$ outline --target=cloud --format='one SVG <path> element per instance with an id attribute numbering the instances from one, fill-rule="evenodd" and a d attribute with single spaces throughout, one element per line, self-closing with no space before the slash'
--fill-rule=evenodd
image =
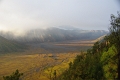
<path id="1" fill-rule="evenodd" d="M 57 26 L 57 27 L 63 25 L 68 25 L 76 27 L 80 27 L 82 29 L 107 29 L 109 23 L 110 15 L 111 14 L 115 14 L 119 9 L 119 8 L 113 0 L 109 0 L 109 3 L 105 0 L 98 1 L 94 0 L 89 1 L 85 0 L 34 0 L 36 1 L 30 0 L 3 0 L 1 1 L 0 10 L 0 29 L 13 30 L 26 30 L 34 28 L 43 28 Z"/>
<path id="2" fill-rule="evenodd" d="M 117 0 L 117 3 L 120 7 L 120 0 Z"/>

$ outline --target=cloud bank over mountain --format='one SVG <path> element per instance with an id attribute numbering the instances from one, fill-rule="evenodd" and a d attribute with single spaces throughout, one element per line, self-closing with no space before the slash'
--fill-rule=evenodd
<path id="1" fill-rule="evenodd" d="M 101 36 L 108 34 L 108 32 L 103 30 L 84 30 L 78 29 L 74 28 L 76 29 L 70 28 L 72 29 L 65 29 L 64 27 L 64 29 L 52 27 L 53 28 L 43 29 L 35 29 L 27 31 L 26 34 L 25 34 L 21 36 L 22 35 L 16 36 L 14 33 L 10 32 L 0 32 L 0 35 L 10 40 L 15 41 L 22 43 L 34 43 L 49 42 L 54 42 L 63 41 L 78 40 L 90 40 L 95 39 Z"/>

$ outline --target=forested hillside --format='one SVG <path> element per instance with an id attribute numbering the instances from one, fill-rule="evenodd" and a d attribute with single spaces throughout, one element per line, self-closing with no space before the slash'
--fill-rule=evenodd
<path id="1" fill-rule="evenodd" d="M 120 13 L 118 13 L 118 16 L 111 15 L 111 21 L 110 34 L 104 37 L 104 39 L 95 43 L 93 47 L 91 49 L 87 50 L 87 53 L 83 52 L 82 51 L 81 55 L 77 56 L 75 60 L 73 61 L 75 62 L 70 62 L 69 65 L 69 69 L 65 71 L 62 75 L 58 77 L 58 80 L 89 80 L 87 79 L 92 80 L 113 80 L 117 79 L 119 80 L 120 78 Z"/>

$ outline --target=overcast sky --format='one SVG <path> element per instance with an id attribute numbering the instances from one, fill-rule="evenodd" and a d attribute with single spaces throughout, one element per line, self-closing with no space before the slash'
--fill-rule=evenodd
<path id="1" fill-rule="evenodd" d="M 78 27 L 82 29 L 86 29 L 90 30 L 97 29 L 108 30 L 108 28 L 110 21 L 110 15 L 113 14 L 117 15 L 117 11 L 120 11 L 120 4 L 115 0 L 0 0 L 0 30 L 15 30 L 15 31 L 37 28 L 56 27 L 64 25 L 76 27 Z"/>

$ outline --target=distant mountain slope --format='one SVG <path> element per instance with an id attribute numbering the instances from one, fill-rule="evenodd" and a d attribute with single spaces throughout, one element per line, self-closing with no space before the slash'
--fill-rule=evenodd
<path id="1" fill-rule="evenodd" d="M 15 42 L 11 41 L 8 40 L 0 36 L 0 54 L 3 53 L 12 52 L 23 51 L 25 48 L 25 46 Z"/>
<path id="2" fill-rule="evenodd" d="M 31 43 L 46 42 L 55 42 L 60 41 L 75 40 L 88 40 L 95 39 L 108 33 L 107 31 L 101 30 L 83 30 L 77 29 L 79 30 L 75 29 L 69 30 L 65 29 L 67 30 L 64 29 L 52 27 L 53 28 L 43 29 L 37 29 L 31 30 L 27 32 L 26 33 L 25 35 L 20 37 L 18 35 L 17 37 L 13 35 L 11 34 L 13 33 L 7 33 L 3 34 L 2 32 L 1 36 L 2 35 L 6 38 L 10 40 L 13 40 L 24 43 Z"/>
<path id="3" fill-rule="evenodd" d="M 67 26 L 59 26 L 56 28 L 67 30 L 80 30 L 80 28 L 79 27 Z"/>

